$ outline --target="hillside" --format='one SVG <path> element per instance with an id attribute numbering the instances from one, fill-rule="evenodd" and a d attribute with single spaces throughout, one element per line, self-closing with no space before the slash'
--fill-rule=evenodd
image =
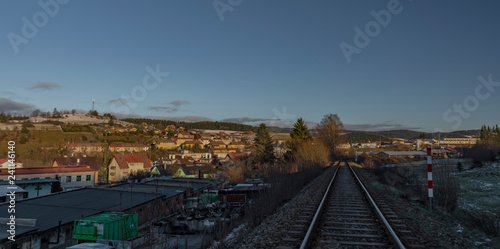
<path id="1" fill-rule="evenodd" d="M 177 127 L 183 127 L 186 129 L 223 130 L 242 131 L 256 131 L 257 127 L 253 126 L 235 123 L 225 122 L 212 121 L 190 122 L 179 121 L 163 120 L 156 119 L 136 118 L 128 118 L 120 120 L 127 122 L 135 124 L 140 124 L 145 123 L 157 126 L 161 125 L 165 127 L 169 125 L 173 125 Z"/>
<path id="2" fill-rule="evenodd" d="M 53 122 L 57 123 L 58 122 L 66 124 L 88 125 L 95 124 L 106 124 L 109 122 L 109 118 L 104 117 L 100 116 L 92 116 L 88 114 L 83 114 L 77 113 L 75 114 L 63 114 L 61 117 L 57 118 L 34 117 L 29 118 L 30 122 L 34 123 L 47 122 Z M 115 125 L 128 126 L 132 126 L 133 124 L 125 121 L 119 120 L 114 120 Z"/>
<path id="3" fill-rule="evenodd" d="M 349 143 L 363 143 L 367 142 L 384 141 L 390 142 L 392 140 L 388 138 L 388 137 L 380 135 L 375 134 L 371 134 L 366 132 L 355 131 L 347 134 Z"/>

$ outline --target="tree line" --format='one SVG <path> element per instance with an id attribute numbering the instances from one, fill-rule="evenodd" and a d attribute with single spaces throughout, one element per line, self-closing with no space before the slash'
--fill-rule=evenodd
<path id="1" fill-rule="evenodd" d="M 245 131 L 251 131 L 255 132 L 257 129 L 256 127 L 249 125 L 235 123 L 225 122 L 212 121 L 190 122 L 178 121 L 164 120 L 141 118 L 127 118 L 122 120 L 130 123 L 139 124 L 146 123 L 150 125 L 154 125 L 157 127 L 165 127 L 169 125 L 173 125 L 177 127 L 183 127 L 187 129 L 198 129 L 219 130 Z"/>
<path id="2" fill-rule="evenodd" d="M 497 124 L 495 127 L 493 127 L 483 125 L 480 130 L 480 141 L 481 143 L 485 143 L 500 144 L 500 129 Z"/>
<path id="3" fill-rule="evenodd" d="M 338 149 L 340 144 L 347 142 L 346 131 L 339 117 L 335 114 L 329 114 L 324 116 L 321 122 L 314 128 L 314 138 L 311 134 L 308 127 L 302 118 L 298 119 L 290 133 L 290 137 L 286 142 L 287 151 L 281 159 L 286 163 L 295 164 L 295 171 L 300 171 L 303 167 L 320 166 L 326 166 L 328 162 L 336 160 L 343 156 Z M 275 153 L 275 143 L 271 137 L 269 128 L 265 124 L 261 124 L 257 129 L 254 141 L 254 150 L 253 159 L 254 163 L 259 164 L 270 163 L 277 160 Z"/>

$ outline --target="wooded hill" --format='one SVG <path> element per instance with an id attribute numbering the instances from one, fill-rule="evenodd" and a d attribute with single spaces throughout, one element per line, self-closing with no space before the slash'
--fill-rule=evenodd
<path id="1" fill-rule="evenodd" d="M 162 127 L 160 126 L 166 127 L 169 125 L 173 125 L 177 127 L 183 127 L 187 129 L 195 129 L 218 130 L 244 131 L 256 131 L 257 127 L 242 124 L 226 122 L 211 121 L 191 122 L 163 120 L 154 119 L 138 118 L 128 118 L 120 120 L 135 124 L 139 124 L 146 123 L 150 125 L 154 125 L 157 127 Z"/>

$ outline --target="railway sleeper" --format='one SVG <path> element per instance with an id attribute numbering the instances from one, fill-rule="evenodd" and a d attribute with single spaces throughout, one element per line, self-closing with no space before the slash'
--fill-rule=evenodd
<path id="1" fill-rule="evenodd" d="M 351 222 L 324 222 L 325 225 L 340 225 L 357 226 L 377 226 L 380 224 L 374 223 L 369 223 Z"/>
<path id="2" fill-rule="evenodd" d="M 362 218 L 357 218 L 341 217 L 326 217 L 325 221 L 326 220 L 346 220 L 363 221 L 368 221 L 372 222 L 377 220 L 374 218 L 370 219 Z"/>
<path id="3" fill-rule="evenodd" d="M 369 228 L 358 228 L 340 227 L 323 227 L 323 230 L 343 230 L 343 231 L 347 230 L 356 231 L 373 232 L 378 232 L 381 230 Z"/>
<path id="4" fill-rule="evenodd" d="M 323 233 L 320 235 L 324 236 L 328 236 L 343 237 L 364 238 L 384 238 L 384 236 L 377 234 L 356 234 L 338 233 Z"/>
<path id="5" fill-rule="evenodd" d="M 330 244 L 345 245 L 364 246 L 386 246 L 389 245 L 385 243 L 371 242 L 362 242 L 344 241 L 325 240 L 320 240 L 319 242 L 323 244 Z"/>
<path id="6" fill-rule="evenodd" d="M 368 214 L 364 214 L 348 213 L 327 213 L 327 216 L 332 217 L 340 217 L 338 216 L 347 217 L 374 217 L 374 215 Z"/>

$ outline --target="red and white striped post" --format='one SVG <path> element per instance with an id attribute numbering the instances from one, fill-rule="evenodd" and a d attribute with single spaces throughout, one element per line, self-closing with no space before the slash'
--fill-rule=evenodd
<path id="1" fill-rule="evenodd" d="M 428 185 L 429 206 L 430 212 L 432 212 L 432 206 L 433 190 L 432 171 L 432 153 L 431 148 L 432 147 L 428 146 L 427 151 L 427 159 Z"/>

